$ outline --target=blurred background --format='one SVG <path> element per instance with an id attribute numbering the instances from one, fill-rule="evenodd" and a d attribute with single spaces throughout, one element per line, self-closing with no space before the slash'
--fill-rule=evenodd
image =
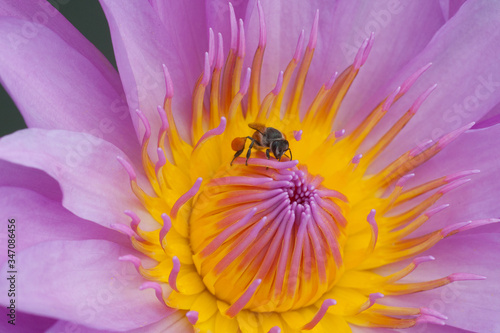
<path id="1" fill-rule="evenodd" d="M 111 63 L 116 68 L 108 25 L 101 7 L 100 6 L 98 0 L 72 0 L 60 1 L 64 4 L 58 4 L 56 0 L 51 0 L 50 3 L 56 3 L 60 12 L 91 42 L 106 56 Z M 18 109 L 3 87 L 0 84 L 0 137 L 26 127 L 26 125 Z"/>

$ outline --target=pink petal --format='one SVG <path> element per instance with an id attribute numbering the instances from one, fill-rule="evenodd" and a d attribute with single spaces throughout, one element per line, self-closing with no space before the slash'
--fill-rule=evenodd
<path id="1" fill-rule="evenodd" d="M 120 256 L 129 254 L 131 250 L 110 242 L 101 240 L 87 240 L 85 241 L 55 241 L 41 243 L 17 254 L 18 261 L 23 264 L 17 277 L 17 284 L 23 288 L 16 298 L 19 310 L 39 315 L 58 318 L 98 329 L 122 331 L 140 327 L 157 321 L 165 317 L 166 309 L 156 298 L 153 291 L 140 291 L 139 287 L 144 280 L 129 263 L 116 260 Z M 6 291 L 8 282 L 5 278 L 0 281 L 0 286 Z M 5 305 L 7 300 L 7 294 L 0 296 L 1 303 Z M 2 267 L 4 273 L 8 267 Z"/>
<path id="2" fill-rule="evenodd" d="M 447 20 L 448 20 L 455 15 L 460 8 L 465 2 L 467 0 L 439 0 L 439 3 L 441 7 L 443 13 L 443 17 Z"/>
<path id="3" fill-rule="evenodd" d="M 486 127 L 493 126 L 498 123 L 500 123 L 500 104 L 498 104 L 495 106 L 474 125 L 473 129 L 478 129 Z"/>
<path id="4" fill-rule="evenodd" d="M 430 62 L 434 63 L 430 68 L 416 83 L 413 87 L 388 113 L 381 125 L 375 129 L 380 133 L 386 130 L 391 123 L 410 107 L 413 102 L 421 93 L 434 84 L 438 84 L 437 88 L 425 102 L 412 120 L 404 129 L 396 141 L 390 145 L 388 152 L 381 157 L 381 161 L 389 161 L 417 144 L 431 139 L 435 139 L 448 132 L 473 121 L 479 120 L 500 102 L 500 68 L 497 55 L 500 50 L 497 41 L 500 36 L 500 2 L 480 1 L 467 1 L 455 16 L 444 25 L 425 49 L 412 60 L 394 79 L 391 84 L 381 88 L 378 101 L 375 99 L 365 105 L 365 113 L 378 103 L 381 97 L 395 88 L 417 69 Z M 362 113 L 355 116 L 358 121 Z"/>
<path id="5" fill-rule="evenodd" d="M 249 25 L 250 14 L 256 14 L 256 1 L 242 0 L 237 1 L 215 0 L 210 1 L 206 1 L 206 8 L 207 26 L 212 28 L 215 33 L 222 33 L 224 41 L 224 49 L 226 50 L 226 54 L 230 47 L 231 37 L 229 1 L 232 4 L 236 18 L 240 18 L 244 19 L 246 35 L 248 36 L 249 32 L 248 26 L 257 29 L 257 35 L 259 26 L 257 20 L 257 25 Z"/>
<path id="6" fill-rule="evenodd" d="M 191 94 L 196 77 L 202 72 L 197 59 L 203 55 L 190 54 L 183 58 L 182 51 L 175 42 L 179 37 L 174 37 L 175 32 L 166 30 L 158 15 L 151 6 L 145 5 L 143 1 L 134 1 L 118 2 L 106 0 L 100 1 L 109 23 L 117 63 L 138 137 L 142 139 L 144 130 L 134 110 L 139 109 L 145 114 L 152 126 L 152 139 L 155 143 L 160 124 L 157 113 L 157 105 L 163 105 L 166 89 L 162 65 L 165 64 L 168 68 L 173 81 L 174 88 L 173 107 L 178 125 L 187 137 L 191 116 Z M 206 35 L 201 40 L 206 40 Z"/>
<path id="7" fill-rule="evenodd" d="M 125 157 L 124 153 L 110 143 L 86 134 L 58 130 L 26 129 L 4 137 L 0 141 L 0 158 L 17 164 L 42 170 L 59 182 L 63 195 L 62 205 L 77 216 L 97 223 L 107 227 L 113 223 L 127 223 L 131 221 L 122 213 L 126 210 L 131 210 L 137 213 L 145 224 L 157 225 L 148 213 L 144 211 L 138 200 L 131 191 L 127 174 L 115 157 L 120 156 Z"/>
<path id="8" fill-rule="evenodd" d="M 98 51 L 81 53 L 79 49 L 86 48 L 76 42 L 83 40 L 81 35 L 72 36 L 76 39 L 69 45 L 67 33 L 64 38 L 45 26 L 15 18 L 3 17 L 0 21 L 0 80 L 21 111 L 28 127 L 34 127 L 50 129 L 63 129 L 84 132 L 103 138 L 111 142 L 131 156 L 138 155 L 140 150 L 137 141 L 130 134 L 133 128 L 126 104 L 123 98 L 123 92 L 117 73 Z M 72 46 L 76 43 L 80 47 L 77 49 Z"/>
<path id="9" fill-rule="evenodd" d="M 204 65 L 203 58 L 204 53 L 208 51 L 208 26 L 206 20 L 205 1 L 201 0 L 183 1 L 174 1 L 150 0 L 151 4 L 168 32 L 173 44 L 179 54 L 184 67 L 190 70 L 190 76 L 188 81 L 193 86 L 195 81 L 200 74 Z M 199 68 L 199 72 L 194 70 Z"/>
<path id="10" fill-rule="evenodd" d="M 60 204 L 32 191 L 22 188 L 0 187 L 0 218 L 2 221 L 15 220 L 14 224 L 17 238 L 16 241 L 16 251 L 21 251 L 24 249 L 45 241 L 54 240 L 74 240 L 97 239 L 107 240 L 129 246 L 129 241 L 125 236 L 89 221 L 79 218 L 63 208 Z M 6 238 L 1 238 L 0 242 L 3 247 L 7 249 L 7 242 Z M 6 255 L 0 258 L 0 265 L 8 259 Z"/>
<path id="11" fill-rule="evenodd" d="M 17 187 L 28 189 L 55 201 L 61 202 L 62 198 L 62 193 L 59 184 L 51 177 L 41 170 L 22 166 L 2 160 L 0 160 L 0 186 Z"/>
<path id="12" fill-rule="evenodd" d="M 447 325 L 476 332 L 497 332 L 500 328 L 497 315 L 500 304 L 498 296 L 500 292 L 500 272 L 498 268 L 498 254 L 500 250 L 500 241 L 497 234 L 465 235 L 450 236 L 425 253 L 430 254 L 436 258 L 435 262 L 419 266 L 417 270 L 408 277 L 410 281 L 424 281 L 435 278 L 439 278 L 457 272 L 472 273 L 486 276 L 487 280 L 456 282 L 435 290 L 428 291 L 391 299 L 391 304 L 395 304 L 407 306 L 424 306 L 440 312 L 449 317 L 446 321 Z"/>
<path id="13" fill-rule="evenodd" d="M 159 321 L 140 328 L 124 331 L 124 333 L 147 333 L 151 332 L 174 333 L 190 333 L 194 332 L 193 326 L 189 322 L 186 317 L 184 311 L 177 311 L 166 318 L 159 320 Z M 70 331 L 81 333 L 98 333 L 117 332 L 115 331 L 103 331 L 65 321 L 59 321 L 45 333 L 56 333 Z"/>
<path id="14" fill-rule="evenodd" d="M 22 46 L 24 41 L 29 41 L 32 34 L 38 39 L 39 30 L 38 27 L 31 24 L 31 22 L 41 24 L 46 28 L 58 35 L 58 37 L 90 61 L 115 88 L 117 90 L 121 90 L 121 85 L 117 73 L 109 62 L 92 43 L 85 38 L 57 9 L 61 6 L 56 2 L 48 2 L 32 0 L 21 1 L 13 0 L 2 0 L 0 7 L 0 16 L 13 17 L 24 21 L 22 29 L 24 30 L 13 32 L 22 34 L 24 31 L 25 36 L 21 36 L 11 35 L 14 41 L 19 41 Z M 18 40 L 14 37 L 20 37 L 21 39 Z M 23 37 L 28 40 L 22 40 Z"/>
<path id="15" fill-rule="evenodd" d="M 1 307 L 3 308 L 1 313 L 4 320 L 0 321 L 0 332 L 10 332 L 43 333 L 57 321 L 51 318 L 38 316 L 19 311 L 16 311 L 15 318 L 15 326 L 6 322 L 12 319 L 6 315 L 10 312 L 5 307 Z"/>

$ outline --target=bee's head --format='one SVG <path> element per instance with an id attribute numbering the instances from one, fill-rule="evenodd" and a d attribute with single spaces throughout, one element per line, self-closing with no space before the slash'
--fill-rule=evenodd
<path id="1" fill-rule="evenodd" d="M 276 159 L 280 160 L 283 154 L 289 149 L 289 145 L 288 141 L 283 139 L 284 140 L 276 140 L 271 143 L 270 147 Z"/>

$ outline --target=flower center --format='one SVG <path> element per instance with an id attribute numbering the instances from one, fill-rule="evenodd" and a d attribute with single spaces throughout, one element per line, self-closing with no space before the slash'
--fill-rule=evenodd
<path id="1" fill-rule="evenodd" d="M 280 162 L 273 168 L 255 165 L 246 166 L 239 164 L 230 169 L 224 167 L 205 187 L 194 204 L 190 220 L 190 239 L 196 267 L 206 286 L 218 299 L 234 304 L 243 295 L 247 298 L 245 308 L 258 312 L 285 311 L 309 305 L 315 302 L 338 280 L 342 267 L 342 249 L 345 239 L 346 220 L 343 216 L 347 200 L 344 195 L 321 186 L 322 178 L 309 174 L 303 166 L 289 168 L 295 162 Z M 260 280 L 253 294 L 245 295 L 255 282 Z"/>

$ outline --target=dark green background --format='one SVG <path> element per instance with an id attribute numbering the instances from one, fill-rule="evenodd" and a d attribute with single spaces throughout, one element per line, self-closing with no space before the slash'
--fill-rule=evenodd
<path id="1" fill-rule="evenodd" d="M 98 0 L 70 0 L 68 1 L 63 1 L 64 5 L 59 5 L 59 11 L 90 41 L 109 59 L 112 64 L 116 67 L 108 26 L 103 12 L 99 4 Z M 11 133 L 26 126 L 22 117 L 14 103 L 4 89 L 0 85 L 0 136 Z"/>

